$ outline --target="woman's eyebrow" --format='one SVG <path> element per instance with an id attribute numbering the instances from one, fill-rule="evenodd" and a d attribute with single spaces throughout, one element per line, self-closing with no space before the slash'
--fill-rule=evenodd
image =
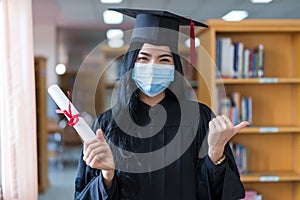
<path id="1" fill-rule="evenodd" d="M 151 55 L 145 52 L 140 52 L 138 53 L 146 56 L 149 56 L 150 58 Z"/>
<path id="2" fill-rule="evenodd" d="M 172 55 L 170 54 L 161 54 L 163 55 L 159 55 L 158 58 L 165 57 L 172 57 Z"/>
<path id="3" fill-rule="evenodd" d="M 167 53 L 168 54 L 162 54 L 158 56 L 158 58 L 167 57 L 173 58 L 172 57 L 172 55 Z M 146 52 L 140 52 L 138 53 L 146 56 L 151 57 L 151 54 L 150 54 Z"/>

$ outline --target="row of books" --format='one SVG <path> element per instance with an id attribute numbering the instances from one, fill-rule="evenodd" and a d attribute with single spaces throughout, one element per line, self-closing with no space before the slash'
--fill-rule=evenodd
<path id="1" fill-rule="evenodd" d="M 242 200 L 262 200 L 262 194 L 260 194 L 257 192 L 253 190 L 246 190 L 245 193 L 245 198 L 241 199 Z"/>
<path id="2" fill-rule="evenodd" d="M 233 43 L 231 38 L 227 37 L 217 37 L 217 55 L 216 59 L 217 69 L 217 74 L 218 78 L 259 78 L 264 77 L 264 47 L 262 44 L 258 44 L 256 47 L 250 48 L 246 48 L 242 42 L 237 42 Z"/>
<path id="3" fill-rule="evenodd" d="M 220 102 L 220 108 L 219 113 L 222 114 L 226 115 L 231 120 L 234 125 L 236 125 L 242 121 L 248 121 L 251 126 L 252 122 L 252 97 L 243 96 L 238 92 L 234 92 L 228 97 L 223 97 Z"/>
<path id="4" fill-rule="evenodd" d="M 247 154 L 248 154 L 247 150 L 243 145 L 238 143 L 234 143 L 230 142 L 229 144 L 233 153 L 238 170 L 240 174 L 244 174 L 248 173 L 248 166 L 247 162 L 248 158 Z"/>
<path id="5" fill-rule="evenodd" d="M 240 174 L 245 174 L 249 173 L 248 168 L 248 152 L 246 147 L 239 143 L 228 142 L 232 150 L 235 160 L 238 170 Z M 245 198 L 241 200 L 262 200 L 262 195 L 257 192 L 253 190 L 246 190 L 245 193 Z"/>

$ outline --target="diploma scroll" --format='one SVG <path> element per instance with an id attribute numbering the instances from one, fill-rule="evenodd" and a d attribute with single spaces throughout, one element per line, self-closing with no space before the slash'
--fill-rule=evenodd
<path id="1" fill-rule="evenodd" d="M 78 111 L 70 101 L 65 95 L 59 87 L 58 85 L 54 84 L 48 88 L 48 92 L 50 96 L 51 96 L 57 105 L 61 110 L 64 110 L 68 111 L 69 109 L 69 103 L 70 103 L 72 115 L 78 115 L 79 113 Z M 88 140 L 95 139 L 96 137 L 95 133 L 93 132 L 89 126 L 82 117 L 78 117 L 78 122 L 73 125 L 75 126 L 73 126 L 83 141 L 83 142 L 87 142 Z M 70 117 L 65 114 L 66 118 L 70 121 Z"/>

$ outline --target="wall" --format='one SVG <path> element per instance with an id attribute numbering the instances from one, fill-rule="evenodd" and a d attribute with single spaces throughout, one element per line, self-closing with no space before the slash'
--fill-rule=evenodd
<path id="1" fill-rule="evenodd" d="M 37 24 L 39 25 L 34 25 L 33 31 L 34 35 L 34 52 L 35 56 L 42 56 L 47 58 L 46 83 L 47 87 L 53 83 L 57 83 L 58 79 L 56 74 L 55 72 L 55 68 L 57 60 L 57 32 L 56 25 L 54 24 Z M 48 94 L 47 99 L 47 111 L 48 117 L 52 117 L 57 118 L 57 114 L 55 113 L 56 105 Z"/>

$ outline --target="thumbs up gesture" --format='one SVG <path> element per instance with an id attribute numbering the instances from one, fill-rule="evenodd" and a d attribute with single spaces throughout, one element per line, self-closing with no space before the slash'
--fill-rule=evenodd
<path id="1" fill-rule="evenodd" d="M 107 186 L 110 184 L 113 178 L 114 174 L 115 165 L 113 156 L 110 148 L 105 138 L 101 129 L 98 129 L 96 132 L 97 138 L 89 141 L 84 144 L 84 148 L 83 153 L 84 154 L 83 159 L 86 163 L 89 166 L 96 169 L 101 169 L 104 180 L 104 184 Z"/>
<path id="2" fill-rule="evenodd" d="M 209 123 L 208 144 L 208 149 L 209 147 L 208 154 L 209 156 L 212 161 L 215 162 L 220 158 L 222 157 L 226 143 L 241 130 L 247 126 L 249 125 L 249 123 L 245 121 L 244 121 L 239 124 L 235 126 L 233 126 L 232 122 L 229 120 L 227 116 L 223 115 L 222 116 L 218 116 L 210 121 Z"/>

